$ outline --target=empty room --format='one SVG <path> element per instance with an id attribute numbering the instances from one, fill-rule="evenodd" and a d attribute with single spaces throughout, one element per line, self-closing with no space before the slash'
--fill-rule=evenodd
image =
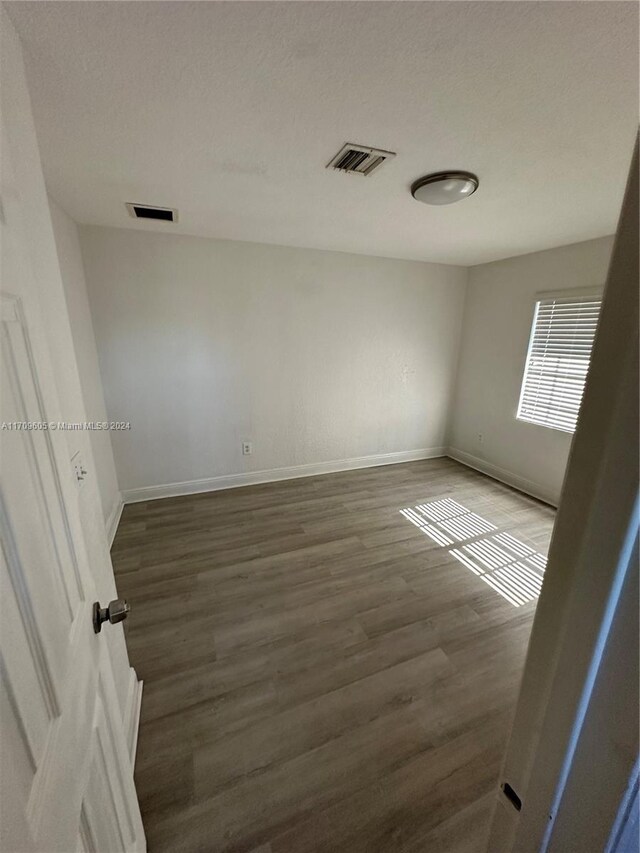
<path id="1" fill-rule="evenodd" d="M 1 2 L 1 382 L 0 850 L 4 853 L 607 853 L 638 852 L 638 4 L 634 2 L 414 0 L 47 2 Z"/>

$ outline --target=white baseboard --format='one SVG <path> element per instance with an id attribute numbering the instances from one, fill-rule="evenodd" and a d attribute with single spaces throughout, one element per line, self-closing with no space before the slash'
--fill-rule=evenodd
<path id="1" fill-rule="evenodd" d="M 554 507 L 558 507 L 558 496 L 540 484 L 522 477 L 516 474 L 466 452 L 449 446 L 446 455 L 451 458 L 488 476 L 527 494 Z"/>
<path id="2" fill-rule="evenodd" d="M 132 767 L 135 763 L 140 716 L 143 686 L 143 681 L 138 679 L 135 671 L 132 666 L 130 669 L 130 677 L 124 719 L 124 729 Z"/>
<path id="3" fill-rule="evenodd" d="M 373 455 L 342 460 L 310 464 L 221 476 L 210 478 L 125 490 L 121 493 L 125 503 L 131 503 L 233 488 L 350 470 L 435 458 L 445 456 L 448 451 L 445 447 L 432 448 Z"/>
<path id="4" fill-rule="evenodd" d="M 118 493 L 108 517 L 106 521 L 106 533 L 109 547 L 112 546 L 123 510 L 124 506 L 124 502 L 120 493 Z"/>

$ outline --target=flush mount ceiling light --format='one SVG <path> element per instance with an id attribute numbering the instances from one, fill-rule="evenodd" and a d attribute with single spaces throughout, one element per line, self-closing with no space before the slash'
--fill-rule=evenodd
<path id="1" fill-rule="evenodd" d="M 478 187 L 480 181 L 474 174 L 464 171 L 445 171 L 447 172 L 434 173 L 421 178 L 414 182 L 411 187 L 411 194 L 416 200 L 433 205 L 448 205 L 464 199 L 474 193 Z"/>

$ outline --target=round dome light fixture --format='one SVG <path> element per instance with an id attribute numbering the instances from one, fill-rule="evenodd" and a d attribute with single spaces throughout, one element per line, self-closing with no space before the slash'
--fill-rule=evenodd
<path id="1" fill-rule="evenodd" d="M 411 187 L 411 194 L 418 201 L 432 205 L 448 205 L 459 201 L 473 194 L 479 186 L 479 181 L 476 175 L 465 171 L 448 171 L 444 172 L 433 173 L 416 180 Z"/>

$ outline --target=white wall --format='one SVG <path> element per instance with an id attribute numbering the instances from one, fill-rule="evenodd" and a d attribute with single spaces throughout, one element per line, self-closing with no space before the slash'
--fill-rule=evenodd
<path id="1" fill-rule="evenodd" d="M 604 285 L 614 237 L 607 237 L 470 268 L 458 373 L 449 442 L 453 456 L 557 505 L 572 438 L 570 434 L 517 420 L 516 415 L 533 314 L 536 293 L 542 291 Z"/>
<path id="2" fill-rule="evenodd" d="M 343 254 L 101 227 L 81 227 L 80 235 L 109 419 L 131 421 L 131 431 L 111 434 L 119 484 L 128 498 L 148 495 L 130 490 L 218 477 L 413 451 L 415 455 L 443 453 L 452 394 L 467 273 L 461 268 Z M 253 441 L 253 456 L 241 456 L 241 441 Z"/>
<path id="3" fill-rule="evenodd" d="M 49 196 L 49 204 L 61 276 L 63 282 L 75 356 L 88 421 L 107 422 L 107 418 L 92 321 L 86 287 L 77 227 L 74 221 Z M 87 433 L 92 448 L 96 479 L 99 489 L 103 516 L 108 535 L 117 520 L 121 506 L 121 498 L 118 486 L 109 431 L 92 431 Z M 66 433 L 72 441 L 77 438 L 77 433 Z"/>

